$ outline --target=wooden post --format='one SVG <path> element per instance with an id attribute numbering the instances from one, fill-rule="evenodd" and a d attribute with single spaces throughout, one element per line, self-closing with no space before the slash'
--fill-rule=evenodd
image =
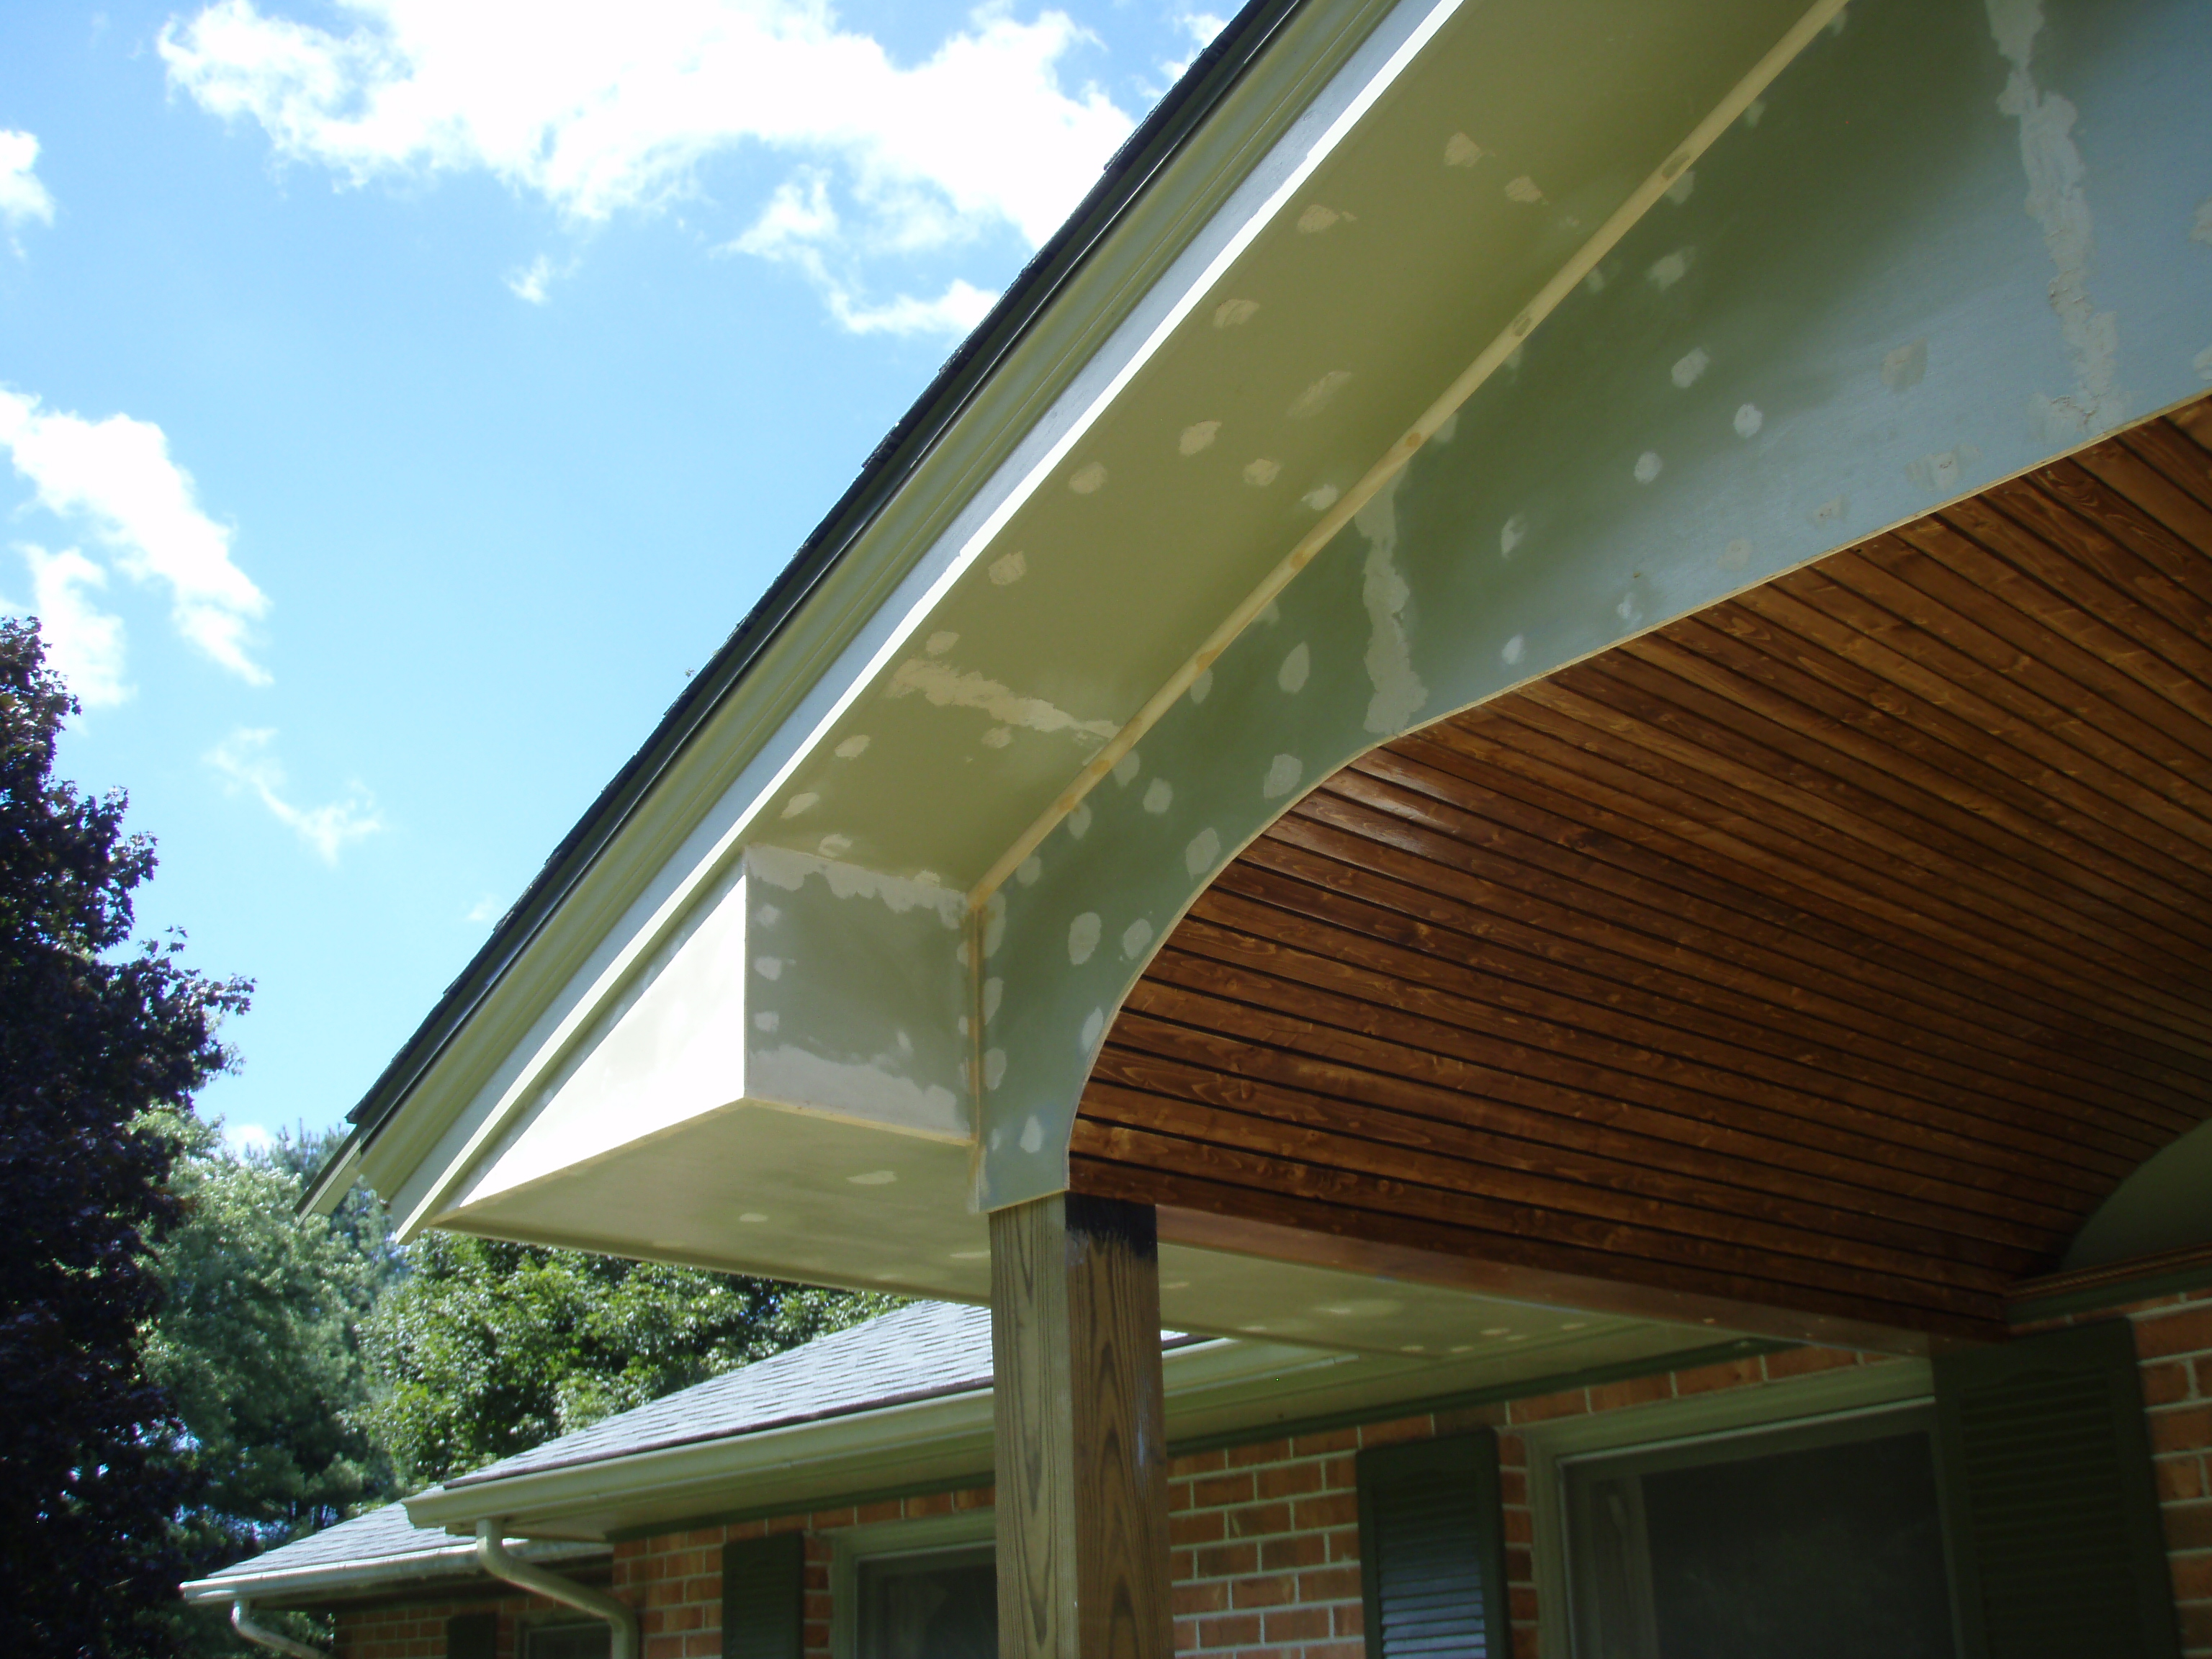
<path id="1" fill-rule="evenodd" d="M 996 1211 L 991 1218 L 997 1508 L 997 1575 L 1000 1659 L 1173 1659 L 1155 1212 L 1151 1206 L 1065 1194 Z"/>

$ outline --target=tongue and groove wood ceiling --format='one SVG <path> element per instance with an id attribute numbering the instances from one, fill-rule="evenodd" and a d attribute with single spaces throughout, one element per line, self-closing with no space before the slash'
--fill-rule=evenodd
<path id="1" fill-rule="evenodd" d="M 1925 1332 L 1982 1337 L 1998 1330 L 2008 1286 L 2054 1267 L 2075 1231 L 2130 1171 L 2212 1110 L 2212 405 L 2200 402 L 1373 751 L 1330 779 L 1229 866 L 1175 931 L 1115 1021 L 1085 1094 L 1073 1145 L 1073 1188 L 1507 1265 Z"/>

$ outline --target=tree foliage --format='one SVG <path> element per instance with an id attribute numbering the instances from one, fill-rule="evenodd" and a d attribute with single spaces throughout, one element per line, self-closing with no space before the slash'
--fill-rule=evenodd
<path id="1" fill-rule="evenodd" d="M 404 1273 L 368 1322 L 368 1350 L 386 1389 L 373 1411 L 382 1441 L 403 1475 L 415 1484 L 441 1480 L 887 1310 L 890 1298 L 433 1232 L 408 1246 Z"/>
<path id="2" fill-rule="evenodd" d="M 210 981 L 180 963 L 178 936 L 133 948 L 133 895 L 156 867 L 152 842 L 124 831 L 125 795 L 88 796 L 53 775 L 57 736 L 77 705 L 45 664 L 35 623 L 0 619 L 0 1652 L 91 1655 L 162 1650 L 168 1638 L 149 1613 L 173 1601 L 180 1558 L 171 1518 L 191 1498 L 189 1471 L 161 1455 L 177 1431 L 171 1403 L 144 1370 L 143 1331 L 161 1297 L 149 1250 L 178 1209 L 164 1188 L 175 1144 L 146 1121 L 153 1108 L 187 1109 L 193 1092 L 227 1062 L 216 1031 L 222 1015 L 246 1007 L 246 983 Z"/>

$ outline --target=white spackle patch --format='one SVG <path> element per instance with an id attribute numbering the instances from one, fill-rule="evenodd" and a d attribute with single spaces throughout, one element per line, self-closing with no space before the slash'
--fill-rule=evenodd
<path id="1" fill-rule="evenodd" d="M 1213 683 L 1213 672 L 1209 667 L 1200 672 L 1194 679 L 1188 689 L 1188 696 L 1193 705 L 1202 705 L 1210 694 Z"/>
<path id="2" fill-rule="evenodd" d="M 963 1013 L 957 1017 L 956 1025 L 958 1035 L 964 1039 L 970 1036 L 971 1026 L 969 1016 Z"/>
<path id="3" fill-rule="evenodd" d="M 1747 128 L 1756 128 L 1763 118 L 1767 107 L 1765 99 L 1753 99 L 1744 110 L 1742 118 Z"/>
<path id="4" fill-rule="evenodd" d="M 754 1013 L 753 1021 L 756 1029 L 764 1033 L 773 1034 L 778 1030 L 780 1024 L 780 1015 L 776 1011 L 764 1010 Z"/>
<path id="5" fill-rule="evenodd" d="M 1155 778 L 1149 785 L 1142 799 L 1141 805 L 1146 813 L 1157 816 L 1165 814 L 1172 805 L 1174 791 L 1169 781 L 1164 778 Z"/>
<path id="6" fill-rule="evenodd" d="M 1079 469 L 1069 477 L 1068 484 L 1071 490 L 1078 495 L 1087 495 L 1097 492 L 1107 482 L 1107 470 L 1102 463 L 1092 462 Z"/>
<path id="7" fill-rule="evenodd" d="M 931 658 L 943 657 L 958 643 L 959 634 L 946 629 L 931 633 L 925 643 L 925 653 Z"/>
<path id="8" fill-rule="evenodd" d="M 1328 231 L 1346 216 L 1326 205 L 1316 204 L 1308 206 L 1301 213 L 1297 222 L 1297 228 L 1303 234 L 1312 234 Z"/>
<path id="9" fill-rule="evenodd" d="M 1137 778 L 1141 769 L 1140 751 L 1132 748 L 1118 758 L 1111 768 L 1111 775 L 1117 785 L 1125 787 Z"/>
<path id="10" fill-rule="evenodd" d="M 2112 312 L 2094 310 L 2086 283 L 2094 252 L 2093 227 L 2084 188 L 2086 167 L 2071 135 L 2079 112 L 2063 96 L 2039 90 L 2030 71 L 2033 48 L 2044 21 L 2042 0 L 1986 0 L 1990 27 L 2000 53 L 2013 67 L 1997 107 L 2019 123 L 2021 154 L 2029 185 L 2025 207 L 2039 226 L 2056 272 L 2047 291 L 2075 381 L 2070 394 L 2034 400 L 2048 436 L 2054 443 L 2108 430 L 2121 418 L 2124 402 L 2117 381 L 2117 319 Z"/>
<path id="11" fill-rule="evenodd" d="M 1544 199 L 1543 192 L 1529 175 L 1522 174 L 1507 182 L 1504 191 L 1509 198 L 1517 203 L 1527 204 L 1540 204 Z"/>
<path id="12" fill-rule="evenodd" d="M 2209 198 L 2195 210 L 2190 240 L 2212 246 L 2212 198 Z"/>
<path id="13" fill-rule="evenodd" d="M 982 1016 L 987 1021 L 995 1018 L 1003 1001 L 1004 982 L 1002 978 L 993 976 L 985 981 L 982 992 Z"/>
<path id="14" fill-rule="evenodd" d="M 1353 377 L 1352 370 L 1335 369 L 1325 373 L 1302 391 L 1286 409 L 1286 417 L 1295 419 L 1309 418 L 1320 413 Z"/>
<path id="15" fill-rule="evenodd" d="M 1085 836 L 1092 822 L 1092 812 L 1087 803 L 1079 802 L 1068 813 L 1066 822 L 1071 838 L 1079 841 Z"/>
<path id="16" fill-rule="evenodd" d="M 1187 846 L 1185 854 L 1186 869 L 1192 877 L 1201 877 L 1216 866 L 1219 859 L 1221 849 L 1220 837 L 1213 828 L 1208 827 L 1200 830 Z"/>
<path id="17" fill-rule="evenodd" d="M 1044 1142 L 1044 1131 L 1041 1118 L 1033 1113 L 1025 1121 L 1018 1143 L 1021 1150 L 1026 1154 L 1034 1155 L 1042 1151 Z"/>
<path id="18" fill-rule="evenodd" d="M 1501 527 L 1499 536 L 1500 557 L 1508 560 L 1525 539 L 1528 527 L 1525 514 L 1516 514 L 1507 520 Z"/>
<path id="19" fill-rule="evenodd" d="M 1177 444 L 1179 453 L 1185 457 L 1194 456 L 1212 445 L 1223 422 L 1217 419 L 1196 422 L 1184 428 L 1179 435 Z"/>
<path id="20" fill-rule="evenodd" d="M 1256 615 L 1255 621 L 1271 628 L 1276 626 L 1279 622 L 1281 614 L 1279 601 L 1271 599 Z"/>
<path id="21" fill-rule="evenodd" d="M 1085 912 L 1075 918 L 1070 924 L 1068 933 L 1068 953 L 1072 965 L 1080 966 L 1085 963 L 1094 953 L 1101 937 L 1102 924 L 1100 916 L 1096 912 Z"/>
<path id="22" fill-rule="evenodd" d="M 1461 410 L 1455 408 L 1437 424 L 1428 441 L 1430 447 L 1439 447 L 1449 445 L 1455 436 Z M 1520 349 L 1516 346 L 1516 354 Z"/>
<path id="23" fill-rule="evenodd" d="M 1281 663 L 1276 678 L 1279 689 L 1287 694 L 1295 695 L 1303 690 L 1308 680 L 1310 671 L 1310 652 L 1307 643 L 1301 641 L 1286 654 Z"/>
<path id="24" fill-rule="evenodd" d="M 780 980 L 784 964 L 781 959 L 775 957 L 763 957 L 756 959 L 754 965 L 756 972 L 762 977 L 772 981 Z"/>
<path id="25" fill-rule="evenodd" d="M 1681 389 L 1687 389 L 1699 379 L 1711 363 L 1709 354 L 1701 347 L 1693 349 L 1675 362 L 1670 372 L 1670 377 L 1674 386 Z"/>
<path id="26" fill-rule="evenodd" d="M 1086 1055 L 1095 1051 L 1103 1037 L 1105 1024 L 1105 1018 L 1103 1010 L 1094 1007 L 1085 1018 L 1079 1036 L 1079 1051 Z"/>
<path id="27" fill-rule="evenodd" d="M 1015 878 L 1018 884 L 1024 887 L 1033 886 L 1042 877 L 1043 867 L 1040 856 L 1033 854 L 1018 865 L 1015 872 Z"/>
<path id="28" fill-rule="evenodd" d="M 1755 435 L 1762 428 L 1764 420 L 1763 412 L 1753 404 L 1745 403 L 1740 406 L 1734 417 L 1734 428 L 1740 437 L 1748 439 Z"/>
<path id="29" fill-rule="evenodd" d="M 1674 251 L 1654 262 L 1647 270 L 1647 278 L 1662 292 L 1670 289 L 1686 274 L 1693 261 L 1693 252 L 1686 247 Z"/>
<path id="30" fill-rule="evenodd" d="M 1905 469 L 1908 478 L 1923 488 L 1946 494 L 1956 492 L 1961 478 L 1979 459 L 1978 447 L 1970 443 L 1962 443 L 1949 450 L 1929 454 L 1909 464 Z"/>
<path id="31" fill-rule="evenodd" d="M 1729 542 L 1719 556 L 1718 564 L 1723 570 L 1740 571 L 1747 566 L 1753 552 L 1752 544 L 1747 539 L 1740 538 Z"/>
<path id="32" fill-rule="evenodd" d="M 1407 474 L 1401 469 L 1355 514 L 1354 526 L 1368 544 L 1363 568 L 1362 599 L 1370 621 L 1370 637 L 1363 661 L 1373 690 L 1364 717 L 1364 729 L 1372 734 L 1394 733 L 1405 729 L 1428 697 L 1427 689 L 1413 668 L 1406 612 L 1412 591 L 1395 563 L 1399 535 L 1394 497 Z"/>
<path id="33" fill-rule="evenodd" d="M 2208 347 L 2192 358 L 2192 367 L 2201 379 L 2212 382 L 2212 347 Z"/>
<path id="34" fill-rule="evenodd" d="M 850 1184 L 870 1187 L 893 1184 L 897 1179 L 896 1172 L 890 1170 L 875 1170 L 848 1176 L 847 1179 Z"/>
<path id="35" fill-rule="evenodd" d="M 1122 953 L 1126 959 L 1134 960 L 1146 949 L 1153 937 L 1153 930 L 1149 921 L 1139 917 L 1125 929 L 1121 940 Z"/>
<path id="36" fill-rule="evenodd" d="M 1695 169 L 1685 169 L 1665 191 L 1664 195 L 1668 201 L 1676 205 L 1686 204 L 1691 198 L 1694 191 L 1695 182 Z"/>
<path id="37" fill-rule="evenodd" d="M 872 740 L 869 735 L 856 734 L 842 740 L 835 747 L 833 753 L 837 758 L 849 760 L 857 758 L 867 750 Z"/>
<path id="38" fill-rule="evenodd" d="M 1924 377 L 1928 358 L 1928 342 L 1924 337 L 1889 350 L 1884 355 L 1880 373 L 1881 384 L 1892 392 L 1903 392 L 1917 386 Z"/>
<path id="39" fill-rule="evenodd" d="M 1448 167 L 1472 168 L 1481 160 L 1485 153 L 1481 147 L 1464 132 L 1455 132 L 1447 140 L 1443 151 L 1443 163 Z"/>
<path id="40" fill-rule="evenodd" d="M 1259 458 L 1247 464 L 1243 470 L 1243 477 L 1246 483 L 1255 487 L 1265 487 L 1272 483 L 1279 474 L 1280 464 L 1273 459 Z"/>
<path id="41" fill-rule="evenodd" d="M 1624 624 L 1632 627 L 1639 621 L 1642 614 L 1635 592 L 1632 589 L 1624 594 L 1614 612 Z"/>
<path id="42" fill-rule="evenodd" d="M 1297 787 L 1303 775 L 1303 763 L 1297 757 L 1285 753 L 1277 755 L 1271 763 L 1263 780 L 1263 798 L 1269 799 L 1277 799 L 1287 796 Z"/>
<path id="43" fill-rule="evenodd" d="M 1303 504 L 1314 511 L 1325 511 L 1340 499 L 1340 491 L 1333 484 L 1324 483 L 1307 492 L 1300 498 Z"/>
<path id="44" fill-rule="evenodd" d="M 1595 295 L 1603 292 L 1607 284 L 1607 276 L 1602 268 L 1593 268 L 1584 279 L 1583 286 L 1587 293 Z"/>
<path id="45" fill-rule="evenodd" d="M 982 1261 L 990 1260 L 990 1253 L 988 1249 L 976 1250 L 963 1250 L 949 1252 L 947 1259 L 963 1261 Z"/>
<path id="46" fill-rule="evenodd" d="M 1025 554 L 1018 550 L 1004 554 L 988 567 L 988 578 L 995 586 L 1006 586 L 1018 581 L 1028 572 Z"/>
<path id="47" fill-rule="evenodd" d="M 980 740 L 985 747 L 994 749 L 1004 749 L 1011 744 L 1013 736 L 1012 727 L 1001 726 L 986 729 Z"/>
<path id="48" fill-rule="evenodd" d="M 788 820 L 803 814 L 818 804 L 820 798 L 817 793 L 803 792 L 789 799 L 781 810 L 780 816 L 783 820 Z"/>
<path id="49" fill-rule="evenodd" d="M 822 857 L 833 860 L 841 859 L 850 850 L 854 843 L 851 836 L 840 833 L 832 833 L 823 836 L 817 844 L 817 851 Z"/>
<path id="50" fill-rule="evenodd" d="M 1258 302 L 1245 298 L 1232 298 L 1224 301 L 1215 307 L 1212 315 L 1213 327 L 1224 330 L 1249 323 L 1257 313 L 1260 308 Z"/>
<path id="51" fill-rule="evenodd" d="M 1525 635 L 1516 634 L 1506 641 L 1501 650 L 1501 659 L 1509 666 L 1516 665 L 1522 660 L 1526 647 Z"/>
<path id="52" fill-rule="evenodd" d="M 1006 925 L 1006 896 L 1002 891 L 992 895 L 985 908 L 982 944 L 983 954 L 987 960 L 995 956 L 1003 944 Z"/>
<path id="53" fill-rule="evenodd" d="M 993 1048 L 987 1051 L 984 1056 L 983 1074 L 985 1089 L 996 1091 L 1004 1081 L 1007 1060 L 1006 1051 L 1000 1048 Z"/>
<path id="54" fill-rule="evenodd" d="M 1645 451 L 1638 457 L 1633 467 L 1633 477 L 1638 483 L 1648 484 L 1656 479 L 1661 473 L 1663 465 L 1661 458 L 1656 452 Z"/>
<path id="55" fill-rule="evenodd" d="M 973 708 L 990 715 L 995 723 L 1048 733 L 1064 732 L 1102 740 L 1111 738 L 1120 728 L 1111 720 L 1083 720 L 1042 699 L 1022 696 L 981 674 L 936 660 L 917 658 L 902 662 L 891 678 L 887 695 L 895 698 L 920 693 L 933 706 Z"/>
<path id="56" fill-rule="evenodd" d="M 773 927 L 779 924 L 782 918 L 782 913 L 779 908 L 771 904 L 761 904 L 756 912 L 756 920 L 763 927 Z"/>
<path id="57" fill-rule="evenodd" d="M 749 1224 L 758 1224 L 766 1223 L 769 1218 L 766 1213 L 757 1212 L 745 1212 L 739 1214 L 737 1218 L 740 1223 Z"/>
<path id="58" fill-rule="evenodd" d="M 1847 505 L 1845 498 L 1839 496 L 1823 503 L 1813 510 L 1811 517 L 1814 524 L 1826 526 L 1840 520 L 1845 513 Z"/>

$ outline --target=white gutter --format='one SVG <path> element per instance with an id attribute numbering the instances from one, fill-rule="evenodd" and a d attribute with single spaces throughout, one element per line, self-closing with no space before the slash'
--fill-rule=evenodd
<path id="1" fill-rule="evenodd" d="M 259 1625 L 251 1618 L 248 1601 L 240 1599 L 233 1601 L 230 1621 L 234 1630 L 248 1643 L 298 1659 L 329 1659 L 323 1650 L 290 1638 Z"/>
<path id="2" fill-rule="evenodd" d="M 428 1549 L 270 1571 L 232 1571 L 180 1585 L 184 1600 L 195 1605 L 275 1597 L 294 1600 L 325 1592 L 349 1593 L 375 1588 L 473 1576 L 478 1569 L 472 1541 L 458 1541 Z M 602 1542 L 548 1541 L 526 1545 L 526 1553 L 536 1560 L 599 1558 L 608 1553 Z"/>
<path id="3" fill-rule="evenodd" d="M 599 1618 L 611 1628 L 610 1659 L 640 1659 L 641 1647 L 638 1623 L 634 1611 L 618 1599 L 519 1559 L 507 1553 L 501 1539 L 501 1522 L 492 1518 L 477 1522 L 475 1553 L 478 1563 L 492 1577 Z M 322 1659 L 322 1656 L 308 1654 L 306 1659 Z"/>

